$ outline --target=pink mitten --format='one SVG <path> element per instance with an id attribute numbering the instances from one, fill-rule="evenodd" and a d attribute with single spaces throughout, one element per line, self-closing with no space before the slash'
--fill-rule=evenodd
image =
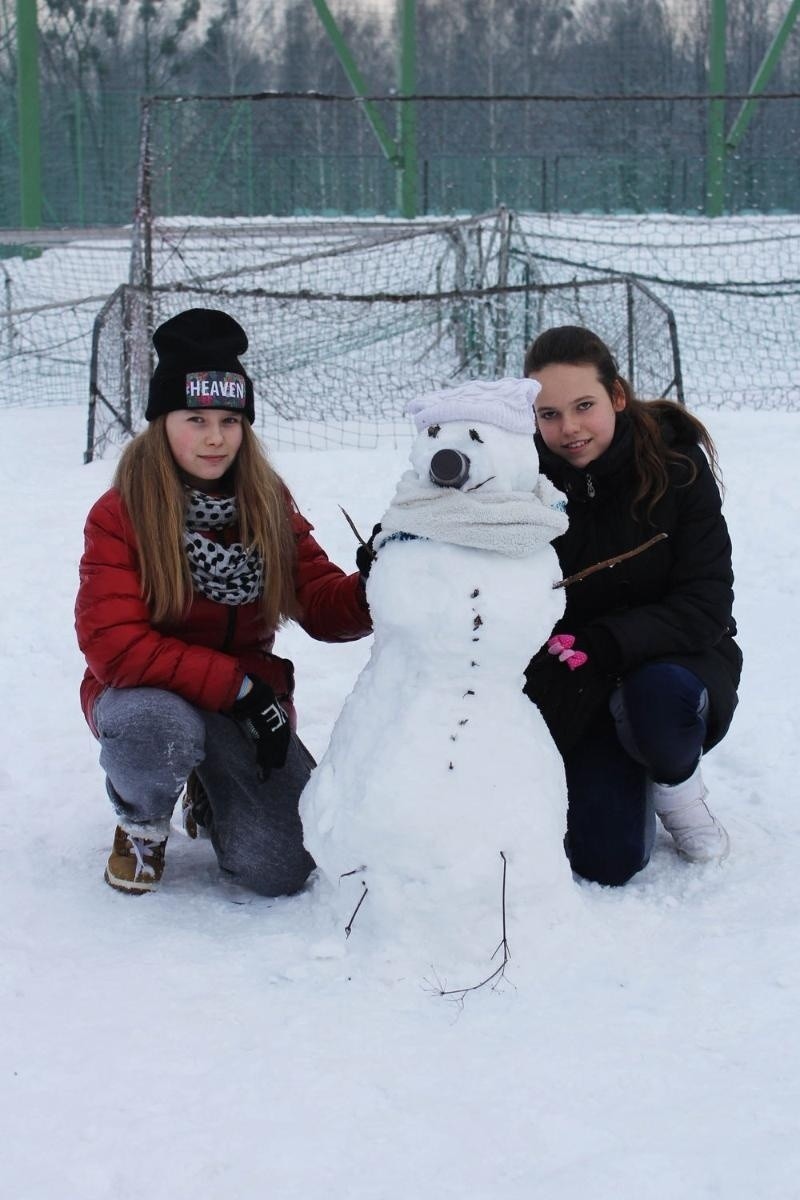
<path id="1" fill-rule="evenodd" d="M 575 670 L 584 665 L 588 660 L 588 655 L 583 651 L 573 649 L 575 641 L 574 635 L 563 633 L 552 636 L 548 641 L 547 647 L 550 654 L 558 657 L 560 662 L 565 662 L 569 670 Z"/>

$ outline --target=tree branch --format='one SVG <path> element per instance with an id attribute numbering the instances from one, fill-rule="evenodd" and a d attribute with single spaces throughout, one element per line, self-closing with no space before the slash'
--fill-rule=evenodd
<path id="1" fill-rule="evenodd" d="M 340 508 L 347 522 L 359 543 L 363 546 L 367 546 L 367 544 L 359 532 L 353 521 L 343 506 L 339 505 Z"/>
<path id="2" fill-rule="evenodd" d="M 552 584 L 553 589 L 563 588 L 582 580 L 602 569 L 611 568 L 626 560 L 639 555 L 660 541 L 667 539 L 668 535 L 666 532 L 661 532 L 638 547 L 622 554 L 599 562 Z"/>
<path id="3" fill-rule="evenodd" d="M 367 885 L 362 879 L 362 894 L 354 910 L 349 919 L 348 923 L 345 927 L 345 932 L 347 939 L 350 936 L 355 918 L 369 890 Z"/>
<path id="4" fill-rule="evenodd" d="M 467 994 L 489 985 L 494 989 L 504 976 L 507 965 L 511 957 L 507 936 L 506 897 L 507 867 L 507 858 L 502 850 L 500 856 L 503 862 L 501 903 L 502 923 L 502 935 L 501 940 L 491 956 L 492 961 L 501 949 L 503 953 L 502 961 L 497 968 L 481 981 L 473 985 L 459 988 L 447 989 L 437 980 L 434 990 L 437 995 L 444 997 L 452 997 L 461 1004 Z"/>

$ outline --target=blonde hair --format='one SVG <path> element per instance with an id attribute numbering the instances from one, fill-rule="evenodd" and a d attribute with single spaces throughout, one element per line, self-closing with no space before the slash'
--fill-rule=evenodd
<path id="1" fill-rule="evenodd" d="M 114 486 L 119 490 L 137 539 L 142 596 L 151 609 L 153 625 L 174 626 L 185 616 L 193 598 L 193 585 L 183 541 L 186 513 L 186 494 L 167 437 L 165 416 L 159 416 L 124 449 L 115 474 Z M 264 581 L 261 605 L 262 618 L 270 630 L 297 613 L 294 579 L 296 548 L 290 521 L 291 498 L 282 480 L 271 466 L 248 421 L 242 421 L 242 443 L 232 469 L 234 490 L 238 511 L 238 537 L 245 546 L 258 552 L 264 563 Z"/>

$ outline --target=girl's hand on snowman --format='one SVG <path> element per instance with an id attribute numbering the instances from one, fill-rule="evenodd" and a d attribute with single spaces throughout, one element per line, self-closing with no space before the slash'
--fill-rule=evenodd
<path id="1" fill-rule="evenodd" d="M 552 636 L 547 643 L 547 649 L 549 654 L 557 657 L 560 662 L 564 662 L 570 671 L 576 670 L 588 663 L 589 655 L 583 651 L 575 648 L 576 636 L 566 633 L 561 633 Z"/>
<path id="2" fill-rule="evenodd" d="M 374 525 L 372 532 L 368 541 L 359 545 L 355 554 L 357 568 L 364 582 L 366 581 L 369 576 L 370 571 L 377 554 L 373 546 L 374 540 L 381 531 L 382 525 L 379 523 Z"/>
<path id="3" fill-rule="evenodd" d="M 254 744 L 259 768 L 265 778 L 272 768 L 282 768 L 285 764 L 291 739 L 291 729 L 287 714 L 279 703 L 271 686 L 256 676 L 252 675 L 248 677 L 252 686 L 232 706 L 230 713 Z"/>

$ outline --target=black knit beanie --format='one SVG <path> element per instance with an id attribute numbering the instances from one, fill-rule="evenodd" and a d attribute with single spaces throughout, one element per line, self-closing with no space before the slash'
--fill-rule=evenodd
<path id="1" fill-rule="evenodd" d="M 195 308 L 182 312 L 160 325 L 153 334 L 153 343 L 158 355 L 158 362 L 150 382 L 146 419 L 150 421 L 159 416 L 176 410 L 200 408 L 228 409 L 242 412 L 252 425 L 255 418 L 253 385 L 238 357 L 248 349 L 248 339 L 242 327 L 224 311 Z"/>

